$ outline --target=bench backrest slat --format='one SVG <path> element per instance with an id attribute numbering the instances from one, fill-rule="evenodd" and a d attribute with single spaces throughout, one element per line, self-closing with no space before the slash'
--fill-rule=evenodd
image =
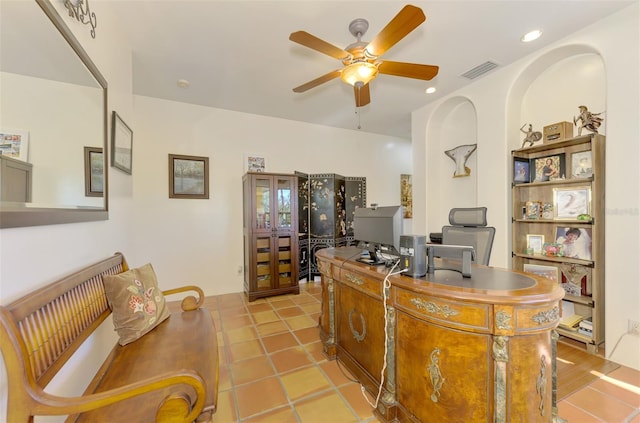
<path id="1" fill-rule="evenodd" d="M 43 389 L 89 335 L 102 323 L 110 313 L 103 283 L 102 276 L 118 274 L 128 268 L 120 252 L 115 255 L 36 291 L 4 307 L 10 314 L 13 321 L 19 332 L 22 348 L 27 356 L 25 365 L 30 369 L 33 380 Z"/>

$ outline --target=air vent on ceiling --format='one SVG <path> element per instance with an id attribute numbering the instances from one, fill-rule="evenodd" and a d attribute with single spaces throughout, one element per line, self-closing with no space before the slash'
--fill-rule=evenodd
<path id="1" fill-rule="evenodd" d="M 468 71 L 461 75 L 461 76 L 472 80 L 498 67 L 498 64 L 490 61 L 481 64 Z"/>

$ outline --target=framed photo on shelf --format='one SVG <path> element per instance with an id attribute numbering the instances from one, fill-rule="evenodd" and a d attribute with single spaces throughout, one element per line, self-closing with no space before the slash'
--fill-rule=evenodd
<path id="1" fill-rule="evenodd" d="M 570 187 L 568 188 L 554 188 L 553 193 L 553 198 L 555 218 L 560 219 L 577 219 L 579 215 L 584 214 L 591 215 L 591 191 L 590 187 Z"/>
<path id="2" fill-rule="evenodd" d="M 132 152 L 133 132 L 117 113 L 116 111 L 112 111 L 111 142 L 111 165 L 116 168 L 128 174 L 132 174 Z"/>
<path id="3" fill-rule="evenodd" d="M 104 189 L 104 172 L 103 149 L 98 147 L 88 147 L 84 146 L 84 153 L 85 179 L 85 196 L 90 197 L 102 197 Z"/>
<path id="4" fill-rule="evenodd" d="M 523 268 L 524 272 L 533 274 L 558 282 L 559 280 L 559 273 L 558 268 L 554 266 L 550 266 L 530 264 L 524 264 Z"/>
<path id="5" fill-rule="evenodd" d="M 209 199 L 209 158 L 207 157 L 169 154 L 169 198 L 198 199 Z"/>
<path id="6" fill-rule="evenodd" d="M 515 156 L 513 164 L 513 182 L 516 184 L 529 183 L 531 179 L 530 166 L 530 160 L 516 157 Z"/>
<path id="7" fill-rule="evenodd" d="M 572 177 L 577 178 L 589 178 L 593 176 L 593 171 L 592 158 L 591 151 L 585 151 L 571 154 L 571 163 Z"/>
<path id="8" fill-rule="evenodd" d="M 535 175 L 534 182 L 545 182 L 564 178 L 565 174 L 565 153 L 555 155 L 542 157 L 533 159 Z"/>
<path id="9" fill-rule="evenodd" d="M 541 254 L 542 252 L 544 241 L 544 235 L 532 234 L 527 234 L 526 237 L 526 247 L 527 251 L 536 254 Z"/>
<path id="10" fill-rule="evenodd" d="M 263 154 L 243 154 L 244 162 L 244 172 L 267 172 L 267 157 Z"/>
<path id="11" fill-rule="evenodd" d="M 555 242 L 562 247 L 562 254 L 566 257 L 587 260 L 592 260 L 592 228 L 557 226 L 555 233 Z"/>

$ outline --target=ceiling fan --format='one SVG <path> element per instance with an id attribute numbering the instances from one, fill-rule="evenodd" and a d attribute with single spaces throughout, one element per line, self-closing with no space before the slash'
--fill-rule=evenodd
<path id="1" fill-rule="evenodd" d="M 291 32 L 289 39 L 304 46 L 341 60 L 345 67 L 330 72 L 293 89 L 295 93 L 300 93 L 339 77 L 346 83 L 354 87 L 356 107 L 361 107 L 370 103 L 370 91 L 369 84 L 379 73 L 424 80 L 429 80 L 436 76 L 439 70 L 439 66 L 417 64 L 382 60 L 380 58 L 385 52 L 425 21 L 426 17 L 421 9 L 411 5 L 407 5 L 388 23 L 372 41 L 368 43 L 360 40 L 369 27 L 368 21 L 360 18 L 352 21 L 349 26 L 349 30 L 358 40 L 342 49 L 331 44 L 304 31 Z"/>

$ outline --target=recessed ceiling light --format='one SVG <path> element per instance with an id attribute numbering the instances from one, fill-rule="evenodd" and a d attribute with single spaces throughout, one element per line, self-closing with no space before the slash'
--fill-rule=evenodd
<path id="1" fill-rule="evenodd" d="M 434 93 L 436 92 L 436 88 L 434 87 L 428 87 L 425 91 L 425 93 L 430 94 Z"/>
<path id="2" fill-rule="evenodd" d="M 189 81 L 182 79 L 181 79 L 177 81 L 177 85 L 182 88 L 186 88 L 189 87 L 190 83 Z"/>
<path id="3" fill-rule="evenodd" d="M 542 35 L 542 31 L 540 30 L 534 30 L 527 33 L 521 37 L 521 41 L 524 42 L 529 42 L 533 41 L 537 39 Z"/>

